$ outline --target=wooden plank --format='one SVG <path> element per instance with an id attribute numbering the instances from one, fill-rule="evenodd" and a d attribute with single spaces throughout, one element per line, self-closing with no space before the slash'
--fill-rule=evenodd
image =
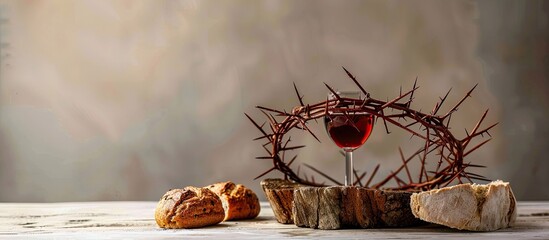
<path id="1" fill-rule="evenodd" d="M 515 227 L 492 232 L 486 232 L 480 233 L 455 230 L 436 225 L 408 228 L 321 230 L 297 227 L 292 224 L 280 224 L 275 220 L 274 215 L 267 202 L 261 202 L 262 210 L 258 218 L 253 220 L 226 222 L 213 226 L 198 229 L 165 230 L 157 227 L 154 218 L 154 209 L 157 202 L 83 202 L 79 203 L 0 203 L 0 238 L 15 239 L 41 238 L 70 239 L 93 239 L 109 237 L 115 239 L 123 238 L 140 239 L 163 238 L 202 238 L 206 237 L 227 238 L 252 238 L 275 239 L 284 237 L 317 238 L 388 238 L 408 239 L 427 238 L 448 238 L 522 239 L 526 238 L 549 239 L 549 202 L 518 202 L 518 217 Z"/>

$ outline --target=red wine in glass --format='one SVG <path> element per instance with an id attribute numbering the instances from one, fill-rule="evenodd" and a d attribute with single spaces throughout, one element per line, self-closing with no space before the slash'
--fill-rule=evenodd
<path id="1" fill-rule="evenodd" d="M 337 146 L 343 149 L 356 149 L 364 144 L 370 135 L 373 128 L 373 116 L 366 113 L 358 113 L 354 114 L 349 114 L 348 117 L 342 114 L 338 115 L 332 114 L 328 117 L 325 117 L 325 125 L 327 133 Z"/>
<path id="2" fill-rule="evenodd" d="M 374 122 L 374 116 L 368 113 L 357 111 L 356 106 L 340 106 L 338 102 L 335 108 L 339 110 L 330 109 L 333 111 L 328 110 L 328 112 L 324 119 L 325 127 L 329 136 L 336 145 L 344 150 L 345 154 L 345 186 L 351 186 L 354 184 L 353 179 L 353 169 L 352 152 L 366 142 L 372 131 Z M 361 96 L 360 92 L 338 92 L 339 97 L 343 98 L 347 98 L 360 100 Z M 332 93 L 328 97 L 331 101 L 336 97 Z"/>

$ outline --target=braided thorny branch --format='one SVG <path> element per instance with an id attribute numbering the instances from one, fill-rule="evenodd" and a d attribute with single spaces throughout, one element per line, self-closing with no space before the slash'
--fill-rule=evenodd
<path id="1" fill-rule="evenodd" d="M 402 161 L 402 165 L 377 183 L 371 184 L 373 178 L 379 168 L 378 164 L 364 184 L 366 172 L 359 174 L 355 171 L 356 180 L 355 185 L 363 186 L 378 189 L 383 188 L 389 181 L 394 180 L 398 186 L 390 189 L 397 190 L 428 190 L 446 186 L 455 181 L 462 183 L 465 179 L 472 183 L 472 179 L 490 181 L 484 177 L 466 170 L 475 167 L 485 167 L 464 162 L 464 158 L 472 152 L 492 139 L 488 139 L 470 147 L 471 140 L 484 134 L 491 135 L 487 132 L 494 127 L 497 123 L 483 129 L 479 128 L 487 114 L 486 110 L 471 132 L 467 132 L 467 136 L 462 139 L 457 139 L 450 130 L 449 125 L 451 117 L 462 103 L 471 95 L 476 85 L 453 107 L 447 112 L 439 115 L 439 110 L 450 92 L 446 93 L 428 114 L 410 108 L 414 94 L 417 89 L 416 80 L 412 89 L 389 101 L 376 100 L 370 96 L 352 74 L 343 68 L 349 77 L 364 94 L 365 99 L 342 98 L 329 85 L 325 84 L 329 91 L 335 95 L 335 99 L 329 100 L 314 104 L 306 104 L 294 83 L 294 88 L 298 97 L 300 104 L 290 112 L 282 111 L 260 106 L 256 106 L 268 119 L 270 128 L 266 130 L 247 114 L 248 119 L 259 129 L 263 135 L 253 140 L 267 140 L 262 146 L 269 155 L 257 157 L 259 159 L 271 159 L 274 166 L 255 178 L 260 178 L 274 170 L 283 173 L 285 178 L 298 183 L 314 186 L 327 186 L 322 183 L 317 183 L 312 176 L 310 178 L 303 174 L 299 175 L 299 167 L 296 173 L 291 167 L 292 163 L 296 160 L 297 154 L 288 161 L 285 157 L 285 151 L 306 147 L 302 146 L 288 146 L 290 138 L 285 138 L 285 134 L 295 128 L 307 131 L 318 141 L 317 137 L 307 126 L 308 121 L 325 117 L 328 112 L 344 111 L 349 112 L 367 112 L 382 120 L 388 134 L 388 123 L 396 126 L 425 141 L 422 147 L 406 159 L 400 147 L 399 150 Z M 434 152 L 437 156 L 436 170 L 427 171 L 426 167 L 427 156 Z M 417 178 L 413 179 L 408 166 L 411 164 L 419 164 L 420 170 Z M 307 167 L 336 184 L 342 184 L 312 166 L 305 164 Z M 403 169 L 406 173 L 407 179 L 403 179 L 397 176 Z M 388 110 L 397 114 L 384 114 Z M 417 125 L 420 132 L 411 126 Z M 401 121 L 409 123 L 404 125 Z"/>

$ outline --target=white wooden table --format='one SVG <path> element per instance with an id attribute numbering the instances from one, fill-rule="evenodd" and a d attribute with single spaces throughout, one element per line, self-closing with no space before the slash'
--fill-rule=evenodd
<path id="1" fill-rule="evenodd" d="M 375 229 L 320 230 L 305 228 L 300 228 L 290 224 L 285 225 L 277 223 L 267 202 L 261 202 L 262 211 L 256 219 L 244 221 L 224 222 L 217 225 L 198 229 L 165 230 L 158 228 L 154 220 L 154 210 L 157 202 L 79 202 L 77 203 L 0 203 L 0 238 L 9 239 L 27 239 L 31 238 L 48 239 L 181 239 L 210 237 L 226 239 L 230 238 L 237 239 L 256 238 L 267 239 L 290 238 L 332 238 L 405 239 L 438 239 L 442 238 L 457 239 L 469 238 L 504 239 L 549 239 L 549 202 L 519 202 L 517 223 L 515 227 L 492 232 L 477 232 L 459 231 L 436 225 L 408 228 Z"/>

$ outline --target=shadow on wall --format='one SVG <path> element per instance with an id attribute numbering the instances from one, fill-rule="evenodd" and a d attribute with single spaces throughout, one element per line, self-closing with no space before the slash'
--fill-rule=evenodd
<path id="1" fill-rule="evenodd" d="M 549 190 L 539 188 L 539 184 L 549 183 L 549 159 L 546 154 L 549 147 L 549 129 L 547 118 L 549 114 L 549 74 L 548 70 L 549 62 L 549 3 L 545 1 L 478 1 L 480 38 L 478 49 L 479 56 L 482 60 L 487 84 L 498 100 L 500 107 L 501 137 L 502 141 L 496 149 L 497 155 L 496 164 L 502 165 L 501 175 L 506 177 L 513 184 L 516 195 L 521 199 L 549 199 Z"/>
<path id="2" fill-rule="evenodd" d="M 292 81 L 298 85 L 307 102 L 321 101 L 327 94 L 322 81 L 343 90 L 353 87 L 339 66 L 349 68 L 378 99 L 397 95 L 399 86 L 410 87 L 418 75 L 420 88 L 415 103 L 417 109 L 430 109 L 437 99 L 452 87 L 451 103 L 476 84 L 480 85 L 457 118 L 453 119 L 455 129 L 470 128 L 487 107 L 491 109 L 488 121 L 502 124 L 492 132 L 494 140 L 470 157 L 469 161 L 489 166 L 482 174 L 490 178 L 510 180 L 519 200 L 549 199 L 549 189 L 532 189 L 539 184 L 549 182 L 547 158 L 543 155 L 547 146 L 548 128 L 545 124 L 548 115 L 547 76 L 548 4 L 542 1 L 470 2 L 409 1 L 403 2 L 349 1 L 211 1 L 99 2 L 91 1 L 71 2 L 42 1 L 38 2 L 17 1 L 0 4 L 0 67 L 0 201 L 156 200 L 168 189 L 191 185 L 203 186 L 219 181 L 231 180 L 249 186 L 264 199 L 255 176 L 270 167 L 270 162 L 253 159 L 263 153 L 259 143 L 250 141 L 258 134 L 242 113 L 256 114 L 255 105 L 289 109 L 298 104 L 293 92 Z M 382 162 L 378 176 L 383 176 L 399 164 L 398 146 L 407 147 L 409 137 L 383 135 L 382 126 L 377 126 L 367 144 L 355 153 L 356 167 L 367 170 Z M 320 126 L 312 126 L 321 138 L 321 145 L 311 137 L 303 136 L 295 139 L 309 147 L 299 152 L 299 162 L 312 164 L 333 176 L 343 176 L 343 162 L 337 148 L 331 144 Z M 265 177 L 280 177 L 273 173 Z"/>

